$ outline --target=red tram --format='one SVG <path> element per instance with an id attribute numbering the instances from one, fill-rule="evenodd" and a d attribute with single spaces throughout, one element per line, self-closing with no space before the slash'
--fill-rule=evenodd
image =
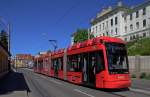
<path id="1" fill-rule="evenodd" d="M 129 74 L 129 70 L 127 53 L 126 49 L 125 42 L 118 38 L 104 37 L 98 37 L 79 43 L 75 44 L 71 46 L 66 49 L 62 49 L 51 53 L 51 56 L 49 56 L 49 61 L 52 61 L 47 64 L 46 65 L 47 69 L 49 69 L 49 73 L 45 73 L 47 74 L 46 75 L 66 80 L 73 83 L 78 84 L 86 85 L 98 88 L 111 88 L 109 89 L 125 88 L 129 87 L 131 84 L 131 82 Z M 43 69 L 41 63 L 36 60 L 35 62 L 35 66 L 34 70 L 39 73 L 45 74 L 42 70 Z M 46 57 L 42 57 L 43 59 Z"/>

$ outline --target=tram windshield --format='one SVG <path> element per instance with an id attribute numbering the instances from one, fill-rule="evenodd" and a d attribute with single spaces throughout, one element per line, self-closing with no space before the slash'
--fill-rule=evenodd
<path id="1" fill-rule="evenodd" d="M 128 73 L 128 63 L 127 52 L 126 48 L 124 44 L 114 43 L 106 43 L 106 48 L 108 63 L 108 69 L 110 74 L 117 74 L 115 73 L 119 74 Z"/>

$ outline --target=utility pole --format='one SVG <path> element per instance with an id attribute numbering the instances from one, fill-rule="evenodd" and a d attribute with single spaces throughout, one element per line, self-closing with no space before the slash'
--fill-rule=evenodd
<path id="1" fill-rule="evenodd" d="M 90 38 L 90 30 L 88 28 L 88 41 Z"/>
<path id="2" fill-rule="evenodd" d="M 11 40 L 10 35 L 11 37 L 10 33 L 11 35 L 10 28 L 10 23 L 8 23 L 8 30 L 7 28 L 8 32 L 8 50 L 10 53 L 10 38 Z"/>
<path id="3" fill-rule="evenodd" d="M 56 51 L 57 47 L 57 40 L 49 40 L 49 42 L 51 42 L 54 48 L 54 51 Z"/>

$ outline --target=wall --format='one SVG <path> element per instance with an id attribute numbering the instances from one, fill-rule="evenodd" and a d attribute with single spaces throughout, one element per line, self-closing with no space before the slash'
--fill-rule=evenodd
<path id="1" fill-rule="evenodd" d="M 130 73 L 133 74 L 139 74 L 143 72 L 148 73 L 146 74 L 150 74 L 150 56 L 130 56 L 128 57 L 129 61 L 129 65 Z"/>
<path id="2" fill-rule="evenodd" d="M 9 68 L 8 58 L 9 56 L 8 52 L 0 45 L 0 79 L 2 77 L 8 72 Z"/>

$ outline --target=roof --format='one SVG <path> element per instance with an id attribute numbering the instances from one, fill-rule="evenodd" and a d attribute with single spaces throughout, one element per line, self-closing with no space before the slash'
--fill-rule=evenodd
<path id="1" fill-rule="evenodd" d="M 82 48 L 95 45 L 99 44 L 103 44 L 103 42 L 108 42 L 121 43 L 125 44 L 126 42 L 125 43 L 122 39 L 118 38 L 111 37 L 105 36 L 101 36 L 103 37 L 98 37 L 87 40 L 83 42 L 77 43 L 67 48 L 68 52 L 70 50 L 79 49 L 77 48 Z"/>
<path id="2" fill-rule="evenodd" d="M 93 25 L 97 23 L 97 22 L 101 22 L 102 21 L 110 16 L 111 16 L 116 13 L 120 11 L 124 11 L 126 16 L 127 15 L 128 15 L 134 12 L 147 6 L 150 5 L 150 0 L 147 0 L 147 1 L 132 8 L 128 7 L 124 5 L 122 6 L 118 6 L 114 8 L 110 11 L 109 11 L 101 16 L 99 17 L 97 17 L 91 21 L 92 26 Z"/>
<path id="3" fill-rule="evenodd" d="M 50 55 L 51 57 L 51 52 L 47 52 L 47 53 L 36 55 L 34 58 L 34 60 L 38 60 L 37 59 L 40 61 L 42 61 L 44 59 L 49 57 Z"/>
<path id="4" fill-rule="evenodd" d="M 30 54 L 16 54 L 16 57 L 20 59 L 33 59 L 33 56 Z"/>
<path id="5" fill-rule="evenodd" d="M 126 12 L 130 9 L 128 7 L 124 6 L 118 6 L 114 8 L 110 11 L 99 17 L 97 17 L 91 21 L 92 26 L 93 25 L 96 24 L 96 23 L 104 20 L 110 16 L 113 16 L 111 15 L 115 14 L 120 11 L 125 11 Z"/>
<path id="6" fill-rule="evenodd" d="M 126 15 L 130 14 L 137 11 L 138 10 L 150 5 L 150 0 L 147 0 L 147 1 L 134 7 L 129 10 L 128 11 Z"/>

